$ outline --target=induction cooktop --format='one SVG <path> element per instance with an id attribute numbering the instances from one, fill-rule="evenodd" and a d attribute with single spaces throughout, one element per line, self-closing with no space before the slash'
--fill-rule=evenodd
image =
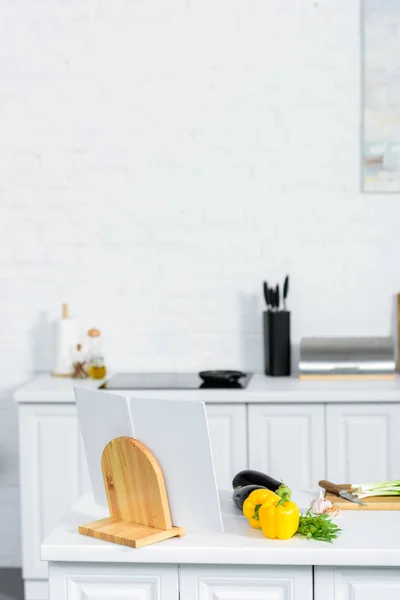
<path id="1" fill-rule="evenodd" d="M 198 373 L 183 372 L 171 373 L 165 372 L 127 373 L 117 373 L 99 387 L 100 389 L 117 390 L 125 390 L 129 389 L 136 390 L 156 390 L 169 389 L 184 390 L 207 389 L 242 389 L 246 388 L 251 378 L 252 373 L 244 373 L 236 383 L 230 383 L 226 381 L 217 381 L 205 383 Z"/>

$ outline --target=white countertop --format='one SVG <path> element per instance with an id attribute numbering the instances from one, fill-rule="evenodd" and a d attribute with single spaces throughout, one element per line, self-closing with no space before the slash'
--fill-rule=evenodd
<path id="1" fill-rule="evenodd" d="M 268 377 L 263 374 L 255 373 L 246 389 L 168 390 L 112 390 L 113 393 L 120 393 L 124 395 L 153 399 L 161 398 L 166 399 L 196 399 L 209 403 L 294 403 L 355 402 L 400 402 L 400 376 L 393 380 L 307 381 L 301 381 L 295 377 L 284 377 L 280 378 Z M 97 389 L 104 381 L 84 380 L 75 380 L 68 378 L 53 377 L 45 374 L 36 376 L 28 383 L 17 390 L 14 396 L 17 403 L 74 403 L 73 386 L 85 387 L 91 389 Z"/>
<path id="2" fill-rule="evenodd" d="M 138 549 L 132 549 L 81 535 L 77 531 L 78 526 L 107 516 L 107 510 L 94 504 L 90 494 L 85 494 L 61 523 L 43 542 L 41 548 L 41 560 L 77 562 L 206 564 L 278 565 L 373 566 L 400 566 L 400 511 L 342 511 L 335 521 L 344 532 L 332 544 L 295 537 L 287 541 L 269 540 L 259 531 L 253 530 L 231 500 L 231 492 L 220 493 L 225 533 L 188 535 L 181 539 L 175 538 Z M 305 492 L 292 495 L 302 509 L 307 508 L 315 492 Z"/>

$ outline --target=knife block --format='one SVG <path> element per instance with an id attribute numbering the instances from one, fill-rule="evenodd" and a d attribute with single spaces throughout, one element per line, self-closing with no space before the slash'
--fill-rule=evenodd
<path id="1" fill-rule="evenodd" d="M 273 376 L 291 376 L 291 356 L 290 333 L 290 311 L 264 311 L 263 316 L 264 354 L 264 371 L 266 375 Z"/>
<path id="2" fill-rule="evenodd" d="M 182 537 L 186 534 L 184 528 L 172 526 L 170 510 L 164 478 L 161 467 L 149 449 L 138 440 L 130 437 L 120 437 L 114 439 L 107 444 L 102 454 L 101 463 L 103 476 L 110 516 L 106 518 L 78 527 L 80 534 L 134 548 L 141 547 L 173 537 Z"/>

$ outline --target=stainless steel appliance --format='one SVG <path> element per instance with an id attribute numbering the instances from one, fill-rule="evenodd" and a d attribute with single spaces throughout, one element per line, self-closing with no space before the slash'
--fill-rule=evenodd
<path id="1" fill-rule="evenodd" d="M 299 367 L 300 377 L 335 376 L 394 376 L 396 367 L 394 349 L 394 340 L 390 337 L 309 337 L 301 339 L 300 348 L 300 356 Z"/>

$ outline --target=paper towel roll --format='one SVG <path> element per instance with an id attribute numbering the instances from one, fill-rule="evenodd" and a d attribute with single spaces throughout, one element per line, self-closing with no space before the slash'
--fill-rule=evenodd
<path id="1" fill-rule="evenodd" d="M 78 322 L 76 319 L 68 317 L 68 308 L 66 304 L 63 304 L 62 311 L 62 318 L 54 323 L 54 354 L 53 375 L 64 376 L 72 375 L 72 368 L 73 354 L 79 341 L 79 331 Z"/>

